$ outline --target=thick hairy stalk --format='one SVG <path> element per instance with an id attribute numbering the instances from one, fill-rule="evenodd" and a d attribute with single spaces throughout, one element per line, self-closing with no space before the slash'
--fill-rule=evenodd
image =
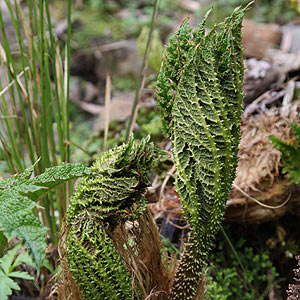
<path id="1" fill-rule="evenodd" d="M 83 299 L 97 299 L 101 300 L 110 299 L 143 299 L 147 297 L 152 289 L 167 290 L 160 282 L 162 278 L 159 243 L 155 243 L 158 239 L 157 231 L 146 207 L 146 200 L 145 195 L 146 189 L 150 182 L 147 175 L 155 156 L 153 143 L 149 143 L 149 137 L 142 140 L 140 144 L 136 144 L 132 137 L 127 145 L 120 146 L 104 153 L 97 159 L 92 168 L 93 173 L 82 179 L 70 203 L 67 216 L 65 232 L 67 264 L 79 288 Z M 153 248 L 149 248 L 150 239 L 153 243 Z M 158 275 L 153 274 L 159 269 Z"/>
<path id="2" fill-rule="evenodd" d="M 244 70 L 241 41 L 241 26 L 242 19 L 248 7 L 236 9 L 231 16 L 222 23 L 215 26 L 206 36 L 204 27 L 208 13 L 197 30 L 193 33 L 187 21 L 184 22 L 166 49 L 166 53 L 158 81 L 158 91 L 159 103 L 162 113 L 164 131 L 172 141 L 172 149 L 176 170 L 176 185 L 181 201 L 185 217 L 191 228 L 191 232 L 172 285 L 171 298 L 184 300 L 195 299 L 200 285 L 201 275 L 205 268 L 207 255 L 212 245 L 215 236 L 219 229 L 223 216 L 237 165 L 237 154 L 240 137 L 240 127 L 243 75 Z"/>

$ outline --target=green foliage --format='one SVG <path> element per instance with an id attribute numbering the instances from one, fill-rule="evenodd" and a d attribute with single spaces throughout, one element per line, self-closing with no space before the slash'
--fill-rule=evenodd
<path id="1" fill-rule="evenodd" d="M 300 16 L 300 1 L 298 0 L 287 0 L 292 9 L 294 9 Z"/>
<path id="2" fill-rule="evenodd" d="M 82 11 L 76 12 L 72 15 L 82 23 L 82 27 L 78 30 L 74 30 L 72 34 L 72 39 L 74 39 L 76 47 L 73 46 L 73 48 L 80 49 L 92 46 L 94 41 L 105 35 L 105 32 L 108 32 L 110 29 L 110 25 L 114 30 L 114 37 L 118 38 L 120 34 L 119 33 L 119 26 L 116 20 L 110 20 L 110 22 L 104 18 L 99 17 L 99 13 L 92 8 Z"/>
<path id="3" fill-rule="evenodd" d="M 214 299 L 221 300 L 233 300 L 237 299 L 242 300 L 250 300 L 255 299 L 262 300 L 267 298 L 268 292 L 278 284 L 278 274 L 270 259 L 270 253 L 267 251 L 255 253 L 253 249 L 254 248 L 246 247 L 237 251 L 238 255 L 244 266 L 244 270 L 241 270 L 234 254 L 226 255 L 224 253 L 223 245 L 220 245 L 218 252 L 210 256 L 211 263 L 206 276 L 207 285 L 206 300 L 210 300 Z M 240 247 L 242 246 L 240 242 Z"/>
<path id="4" fill-rule="evenodd" d="M 24 241 L 24 245 L 30 249 L 37 265 L 39 269 L 45 257 L 46 239 L 47 228 L 43 225 L 33 213 L 32 210 L 37 207 L 36 201 L 47 193 L 52 189 L 69 180 L 77 178 L 89 173 L 89 169 L 80 164 L 62 164 L 62 165 L 47 169 L 43 174 L 32 178 L 34 166 L 28 168 L 22 173 L 11 177 L 5 180 L 0 181 L 0 228 L 8 240 L 16 237 Z"/>
<path id="5" fill-rule="evenodd" d="M 136 87 L 136 80 L 133 75 L 128 75 L 124 74 L 122 77 L 118 77 L 114 78 L 113 83 L 113 90 L 116 91 L 120 91 L 128 93 L 132 93 L 132 92 Z"/>
<path id="6" fill-rule="evenodd" d="M 0 10 L 1 52 L 0 61 L 3 75 L 0 81 L 0 93 L 1 97 L 0 106 L 0 159 L 5 160 L 11 174 L 23 172 L 28 166 L 34 164 L 40 157 L 40 162 L 35 169 L 35 174 L 40 174 L 51 166 L 70 161 L 69 136 L 69 71 L 70 29 L 71 25 L 70 16 L 71 0 L 68 0 L 68 20 L 65 65 L 62 61 L 59 45 L 52 29 L 50 12 L 48 0 L 42 1 L 25 0 L 21 3 L 17 1 L 4 0 Z M 56 197 L 55 193 L 50 193 L 42 200 L 45 210 L 41 210 L 44 222 L 50 229 L 49 233 L 54 245 L 58 239 L 54 205 L 56 199 L 60 223 L 66 209 L 66 188 L 62 185 L 60 193 L 61 197 Z M 5 23 L 8 18 L 11 22 L 12 28 Z"/>
<path id="7" fill-rule="evenodd" d="M 74 30 L 73 36 L 76 43 L 76 48 L 88 47 L 94 45 L 95 41 L 104 36 L 111 39 L 118 40 L 126 38 L 138 37 L 141 31 L 144 26 L 149 26 L 153 9 L 153 1 L 151 0 L 144 1 L 141 3 L 137 1 L 114 1 L 92 0 L 88 0 L 84 2 L 83 9 L 75 11 L 73 15 L 74 16 L 79 19 L 82 25 L 79 30 Z M 173 14 L 169 13 L 180 10 L 177 1 L 169 0 L 160 0 L 160 16 L 157 21 L 157 27 L 167 25 L 173 22 Z M 64 8 L 62 4 L 60 8 Z"/>
<path id="8" fill-rule="evenodd" d="M 6 247 L 7 247 L 7 239 L 2 231 L 0 231 L 0 256 L 2 256 Z"/>
<path id="9" fill-rule="evenodd" d="M 138 145 L 131 136 L 129 143 L 112 149 L 106 152 L 101 153 L 93 165 L 92 169 L 93 173 L 90 176 L 84 177 L 77 188 L 76 192 L 70 203 L 68 211 L 67 221 L 72 220 L 78 213 L 87 207 L 91 210 L 95 210 L 99 213 L 105 224 L 114 227 L 113 225 L 118 223 L 118 217 L 124 220 L 136 219 L 137 213 L 141 213 L 144 209 L 146 204 L 146 199 L 144 195 L 146 188 L 150 183 L 147 175 L 154 156 L 154 145 L 149 142 L 150 136 L 145 137 Z M 129 207 L 133 211 L 128 211 Z"/>
<path id="10" fill-rule="evenodd" d="M 25 13 L 18 2 L 5 1 L 14 30 L 8 37 L 2 13 L 0 9 L 0 24 L 3 50 L 0 57 L 7 80 L 6 85 L 2 91 L 4 81 L 0 81 L 1 97 L 0 113 L 4 116 L 0 119 L 2 128 L 0 135 L 1 146 L 0 151 L 8 162 L 12 172 L 22 172 L 28 163 L 34 164 L 37 159 L 41 157 L 39 166 L 42 171 L 54 164 L 68 160 L 68 146 L 64 141 L 69 137 L 68 94 L 68 68 L 64 74 L 58 46 L 52 30 L 48 1 L 35 1 L 27 0 L 25 4 L 28 9 Z M 12 50 L 8 39 L 12 37 L 13 32 L 17 43 L 17 51 Z M 54 141 L 54 136 L 58 137 L 58 142 Z M 19 56 L 15 57 L 13 52 L 17 52 Z M 52 83 L 50 79 L 52 75 L 54 79 Z M 24 151 L 28 153 L 26 158 Z M 52 125 L 54 121 L 56 126 Z"/>
<path id="11" fill-rule="evenodd" d="M 20 290 L 19 285 L 11 278 L 20 278 L 33 281 L 34 277 L 30 276 L 27 272 L 17 271 L 13 271 L 16 267 L 22 263 L 26 263 L 26 264 L 31 266 L 35 266 L 27 252 L 23 252 L 18 255 L 17 256 L 17 252 L 21 249 L 21 245 L 17 245 L 12 249 L 7 252 L 4 256 L 0 258 L 0 291 L 1 299 L 6 300 L 10 294 L 12 296 L 12 290 Z"/>
<path id="12" fill-rule="evenodd" d="M 106 233 L 103 227 L 99 222 L 95 212 L 90 213 L 87 208 L 77 215 L 71 222 L 71 226 L 68 233 L 67 244 L 67 257 L 69 270 L 72 274 L 75 281 L 79 284 L 82 295 L 84 299 L 115 300 L 120 299 L 124 300 L 131 299 L 132 291 L 132 285 L 130 273 L 126 269 L 117 252 L 114 247 L 110 238 Z"/>
<path id="13" fill-rule="evenodd" d="M 158 99 L 162 114 L 163 129 L 172 142 L 172 150 L 176 167 L 176 187 L 180 197 L 185 217 L 192 229 L 191 233 L 173 283 L 171 294 L 171 299 L 193 299 L 197 292 L 200 276 L 204 269 L 208 252 L 211 248 L 212 242 L 219 229 L 225 209 L 225 204 L 228 198 L 237 165 L 237 154 L 240 137 L 240 127 L 242 92 L 243 76 L 243 59 L 241 41 L 241 23 L 244 15 L 249 6 L 245 8 L 238 8 L 222 23 L 216 26 L 205 36 L 205 24 L 209 11 L 204 18 L 198 29 L 193 32 L 186 19 L 182 24 L 166 49 L 161 71 L 158 78 Z"/>
<path id="14" fill-rule="evenodd" d="M 162 126 L 157 105 L 153 107 L 142 107 L 139 109 L 139 113 L 137 117 L 136 123 L 140 126 L 140 130 L 136 132 L 136 137 L 141 138 L 146 135 L 150 134 L 151 136 L 151 140 L 157 142 L 155 141 L 159 142 L 162 140 L 163 136 L 161 128 Z"/>
<path id="15" fill-rule="evenodd" d="M 146 189 L 150 182 L 147 175 L 155 155 L 153 143 L 149 143 L 149 136 L 137 144 L 131 135 L 129 143 L 112 149 L 101 154 L 92 167 L 92 174 L 83 178 L 79 184 L 74 195 L 71 200 L 66 221 L 68 234 L 67 239 L 67 260 L 75 281 L 79 284 L 81 291 L 85 299 L 132 299 L 132 280 L 129 272 L 125 267 L 110 238 L 110 234 L 120 225 L 128 221 L 134 221 L 145 210 L 147 202 L 145 196 Z"/>
<path id="16" fill-rule="evenodd" d="M 290 123 L 290 125 L 293 131 L 293 135 L 294 135 L 297 141 L 297 145 L 294 146 L 290 144 L 284 142 L 279 139 L 279 138 L 272 136 L 269 137 L 273 144 L 275 148 L 281 151 L 282 157 L 283 162 L 285 166 L 283 169 L 283 173 L 287 173 L 287 177 L 291 180 L 292 183 L 300 184 L 300 158 L 299 160 L 300 154 L 300 126 L 296 124 L 292 123 Z"/>
<path id="17" fill-rule="evenodd" d="M 150 50 L 148 62 L 149 65 L 154 71 L 159 72 L 161 64 L 163 57 L 163 46 L 159 36 L 159 32 L 156 30 L 154 30 L 150 48 Z M 138 38 L 137 43 L 138 51 L 141 57 L 144 57 L 144 55 L 146 48 L 147 41 L 149 33 L 149 28 L 145 27 L 143 27 L 141 32 Z"/>
<path id="18" fill-rule="evenodd" d="M 261 0 L 256 2 L 255 7 L 247 14 L 247 18 L 251 19 L 257 22 L 264 23 L 274 23 L 274 22 L 283 24 L 289 21 L 297 16 L 296 13 L 291 10 L 287 2 L 290 2 L 290 0 Z M 210 8 L 213 7 L 216 13 L 209 20 L 208 25 L 212 26 L 217 23 L 224 19 L 236 6 L 243 5 L 247 5 L 248 0 L 216 0 L 212 3 L 204 4 L 194 13 L 199 16 L 202 16 L 205 11 Z M 269 8 L 272 7 L 272 9 Z"/>
<path id="19" fill-rule="evenodd" d="M 190 48 L 195 45 L 192 41 L 191 29 L 186 19 L 182 24 L 180 28 L 176 33 L 175 36 L 170 39 L 168 48 L 166 47 L 164 55 L 163 64 L 160 72 L 158 77 L 157 88 L 158 103 L 161 109 L 162 125 L 164 126 L 162 127 L 164 134 L 168 137 L 170 137 L 173 129 L 172 110 L 175 96 L 176 92 L 179 82 L 182 70 L 187 58 L 187 53 Z"/>

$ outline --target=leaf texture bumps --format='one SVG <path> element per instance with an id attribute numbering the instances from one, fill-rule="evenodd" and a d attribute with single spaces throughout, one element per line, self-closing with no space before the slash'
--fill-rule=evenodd
<path id="1" fill-rule="evenodd" d="M 90 173 L 89 169 L 80 164 L 64 164 L 48 169 L 41 175 L 31 178 L 33 174 L 33 167 L 28 168 L 22 173 L 9 178 L 0 182 L 0 229 L 8 239 L 15 237 L 21 239 L 26 247 L 28 247 L 32 254 L 39 269 L 45 257 L 46 241 L 46 236 L 47 228 L 32 214 L 32 209 L 37 206 L 36 201 L 51 189 L 71 179 L 75 179 L 84 175 Z"/>
<path id="2" fill-rule="evenodd" d="M 192 230 L 173 283 L 171 294 L 171 299 L 194 299 L 199 285 L 199 279 L 205 265 L 205 259 L 222 220 L 237 165 L 237 154 L 240 137 L 240 126 L 243 77 L 243 61 L 241 41 L 241 23 L 244 15 L 249 6 L 245 8 L 237 8 L 223 23 L 216 25 L 207 35 L 204 31 L 207 14 L 197 30 L 192 31 L 187 21 L 184 21 L 179 30 L 170 41 L 170 45 L 166 48 L 164 60 L 158 80 L 158 102 L 161 108 L 163 121 L 163 129 L 172 142 L 172 149 L 176 170 L 176 185 L 181 201 L 185 216 Z"/>
<path id="3" fill-rule="evenodd" d="M 79 184 L 69 206 L 66 222 L 66 228 L 67 232 L 66 243 L 67 262 L 75 280 L 79 287 L 84 299 L 117 299 L 132 299 L 133 295 L 131 275 L 124 265 L 114 245 L 110 235 L 119 226 L 127 221 L 133 221 L 139 217 L 146 208 L 146 200 L 145 195 L 146 189 L 150 182 L 147 175 L 155 156 L 153 143 L 149 143 L 149 135 L 138 144 L 131 137 L 128 145 L 119 146 L 101 154 L 92 167 L 92 174 L 83 178 Z"/>

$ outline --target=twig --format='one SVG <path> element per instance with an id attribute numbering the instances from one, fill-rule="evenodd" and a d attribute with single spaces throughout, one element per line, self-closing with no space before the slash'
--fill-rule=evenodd
<path id="1" fill-rule="evenodd" d="M 176 224 L 172 221 L 171 220 L 168 216 L 167 223 L 169 223 L 176 228 L 183 230 L 189 228 L 190 226 L 188 224 L 181 226 L 177 224 Z"/>
<path id="2" fill-rule="evenodd" d="M 263 207 L 271 209 L 277 209 L 283 206 L 290 200 L 291 194 L 290 192 L 290 194 L 286 200 L 282 203 L 279 205 L 275 206 L 271 206 L 267 205 L 252 197 L 244 191 L 237 185 L 234 183 L 231 185 L 244 195 L 258 204 Z"/>
<path id="3" fill-rule="evenodd" d="M 23 86 L 20 81 L 19 81 L 22 76 L 23 76 L 25 71 L 29 71 L 30 70 L 29 67 L 25 67 L 24 71 L 22 71 L 16 76 L 18 83 L 22 89 L 22 91 L 26 96 L 26 92 Z M 0 91 L 0 98 L 5 92 L 6 94 L 7 90 L 15 84 L 15 80 L 13 79 L 7 86 Z"/>
<path id="4" fill-rule="evenodd" d="M 153 288 L 150 293 L 145 299 L 145 300 L 156 299 L 157 299 L 158 296 L 162 293 L 167 293 L 163 291 L 158 291 L 154 289 L 156 288 Z M 156 298 L 153 298 L 154 297 Z"/>
<path id="5" fill-rule="evenodd" d="M 128 142 L 131 131 L 132 133 L 133 126 L 135 122 L 138 110 L 138 105 L 140 102 L 142 91 L 143 90 L 146 79 L 146 72 L 148 65 L 148 59 L 150 51 L 150 47 L 154 28 L 157 17 L 159 5 L 159 0 L 154 0 L 154 3 L 152 16 L 149 34 L 148 37 L 146 48 L 144 55 L 143 62 L 141 70 L 140 77 L 136 91 L 135 97 L 128 125 L 126 131 L 125 135 L 126 137 L 126 142 Z"/>
<path id="6" fill-rule="evenodd" d="M 160 189 L 159 198 L 158 202 L 160 202 L 163 196 L 163 193 L 167 183 L 171 176 L 172 178 L 176 169 L 176 168 L 174 165 L 169 172 L 168 171 L 167 175 L 164 180 L 162 184 Z"/>
<path id="7" fill-rule="evenodd" d="M 106 148 L 106 144 L 108 135 L 109 124 L 110 120 L 110 111 L 111 93 L 111 80 L 109 74 L 107 74 L 106 81 L 105 101 L 105 121 L 104 140 L 104 148 Z"/>

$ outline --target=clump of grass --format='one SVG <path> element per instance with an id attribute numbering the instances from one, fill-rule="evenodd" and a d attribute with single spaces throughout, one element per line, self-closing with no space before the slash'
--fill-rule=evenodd
<path id="1" fill-rule="evenodd" d="M 15 32 L 16 45 L 10 45 L 5 27 L 3 11 L 0 10 L 0 25 L 2 39 L 0 45 L 0 61 L 3 72 L 4 81 L 0 83 L 0 110 L 1 116 L 0 121 L 1 125 L 0 136 L 0 159 L 6 161 L 10 173 L 20 173 L 40 159 L 39 163 L 35 167 L 35 174 L 43 173 L 48 167 L 70 161 L 69 132 L 69 85 L 71 4 L 71 0 L 68 0 L 68 28 L 67 41 L 63 61 L 58 41 L 53 32 L 48 0 L 38 1 L 28 0 L 21 5 L 18 1 L 4 0 Z M 57 229 L 55 211 L 58 210 L 60 223 L 65 212 L 68 195 L 68 187 L 64 186 L 61 190 L 52 193 L 41 201 L 46 210 L 42 210 L 43 221 L 50 229 L 52 243 L 57 244 Z"/>

